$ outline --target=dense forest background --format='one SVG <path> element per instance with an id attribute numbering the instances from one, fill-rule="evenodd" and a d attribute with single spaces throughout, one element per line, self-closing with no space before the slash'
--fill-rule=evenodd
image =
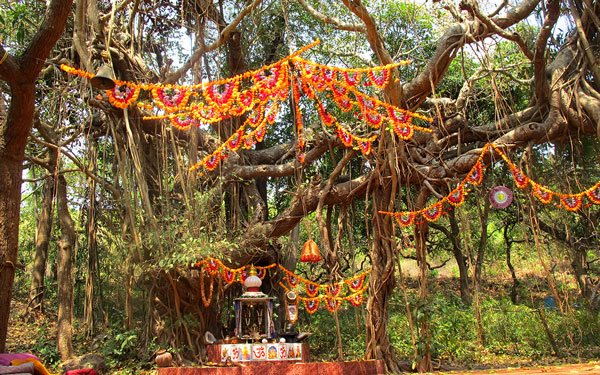
<path id="1" fill-rule="evenodd" d="M 539 185 L 561 194 L 598 193 L 600 94 L 598 80 L 600 5 L 592 0 L 453 1 L 267 0 L 231 1 L 186 0 L 10 1 L 0 9 L 0 279 L 0 351 L 31 351 L 52 365 L 91 351 L 103 355 L 111 369 L 125 372 L 148 367 L 155 350 L 169 349 L 180 364 L 205 361 L 204 334 L 208 329 L 220 338 L 229 332 L 233 298 L 241 294 L 241 286 L 189 272 L 192 263 L 215 256 L 231 267 L 278 263 L 317 283 L 332 283 L 371 269 L 365 302 L 358 307 L 346 306 L 334 314 L 323 308 L 313 315 L 301 310 L 299 327 L 315 334 L 309 339 L 317 360 L 368 358 L 384 359 L 389 370 L 429 371 L 439 366 L 586 359 L 598 355 L 600 327 L 598 206 L 586 195 L 580 208 L 571 213 L 556 195 L 548 205 L 541 201 Z M 110 65 L 118 79 L 135 82 L 193 84 L 218 80 L 274 63 L 318 38 L 322 42 L 302 55 L 314 62 L 344 68 L 383 65 L 407 59 L 412 63 L 394 69 L 385 91 L 364 86 L 365 91 L 392 105 L 432 117 L 431 133 L 416 132 L 410 140 L 399 139 L 390 128 L 370 129 L 354 111 L 339 116 L 344 125 L 361 136 L 379 135 L 369 156 L 347 146 L 323 123 L 313 103 L 289 95 L 268 135 L 251 149 L 232 152 L 213 170 L 187 170 L 227 139 L 241 124 L 239 117 L 180 131 L 166 120 L 143 120 L 150 112 L 145 106 L 115 107 L 88 80 L 60 70 L 60 63 L 95 73 L 101 65 Z M 486 165 L 482 182 L 471 186 L 462 206 L 444 205 L 442 218 L 431 222 L 420 216 L 405 228 L 380 211 L 418 211 L 447 196 L 480 160 Z M 514 202 L 506 209 L 494 209 L 488 198 L 491 189 L 504 184 L 514 192 Z M 302 244 L 310 238 L 317 242 L 325 259 L 317 264 L 297 263 Z M 306 141 L 304 163 L 298 161 L 297 105 L 303 110 Z M 282 299 L 281 273 L 269 272 L 262 290 Z M 502 154 L 536 183 L 519 188 Z M 489 142 L 498 148 L 481 153 Z"/>

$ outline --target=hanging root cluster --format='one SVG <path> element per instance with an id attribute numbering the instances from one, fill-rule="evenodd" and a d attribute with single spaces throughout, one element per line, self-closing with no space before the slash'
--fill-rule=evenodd
<path id="1" fill-rule="evenodd" d="M 194 270 L 186 271 L 176 268 L 166 271 L 161 271 L 152 278 L 153 282 L 150 295 L 150 337 L 157 337 L 157 343 L 162 347 L 173 348 L 179 361 L 186 360 L 202 363 L 206 356 L 204 337 L 206 331 L 210 331 L 214 336 L 219 337 L 225 328 L 227 322 L 222 322 L 222 312 L 228 298 L 234 293 L 229 292 L 231 288 L 237 289 L 234 284 L 226 285 L 221 278 Z"/>

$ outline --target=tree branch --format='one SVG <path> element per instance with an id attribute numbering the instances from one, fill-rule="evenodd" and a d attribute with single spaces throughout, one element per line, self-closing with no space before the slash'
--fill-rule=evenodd
<path id="1" fill-rule="evenodd" d="M 337 18 L 327 15 L 322 14 L 312 7 L 304 0 L 297 0 L 304 9 L 312 16 L 319 21 L 323 23 L 332 25 L 341 30 L 347 31 L 356 32 L 366 33 L 366 29 L 364 26 L 351 23 L 345 23 Z"/>
<path id="2" fill-rule="evenodd" d="M 262 0 L 255 0 L 251 1 L 249 0 L 246 5 L 233 21 L 224 28 L 220 33 L 216 41 L 207 46 L 203 45 L 193 53 L 189 60 L 181 68 L 167 76 L 164 83 L 167 84 L 171 84 L 179 80 L 205 53 L 215 50 L 225 43 L 237 26 L 244 18 L 248 14 L 260 4 Z"/>

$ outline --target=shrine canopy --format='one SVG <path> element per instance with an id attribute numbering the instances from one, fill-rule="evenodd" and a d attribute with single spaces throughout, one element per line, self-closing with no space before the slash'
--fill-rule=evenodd
<path id="1" fill-rule="evenodd" d="M 297 158 L 303 164 L 307 142 L 300 103 L 301 98 L 306 98 L 313 103 L 323 124 L 332 129 L 346 147 L 358 149 L 365 155 L 369 155 L 378 134 L 370 133 L 384 125 L 400 138 L 406 140 L 410 139 L 416 131 L 429 132 L 433 129 L 412 124 L 415 119 L 432 122 L 432 118 L 393 106 L 365 92 L 367 87 L 383 90 L 389 82 L 392 69 L 410 62 L 401 61 L 387 65 L 367 68 L 342 68 L 324 65 L 302 58 L 301 54 L 318 44 L 318 40 L 275 63 L 229 78 L 193 85 L 152 84 L 115 80 L 115 87 L 105 91 L 105 97 L 115 107 L 126 109 L 134 104 L 144 112 L 153 112 L 143 119 L 168 119 L 173 127 L 183 131 L 206 124 L 215 124 L 232 117 L 239 117 L 243 119 L 242 125 L 215 149 L 189 168 L 193 170 L 201 167 L 209 171 L 214 170 L 227 155 L 242 148 L 250 149 L 258 142 L 262 141 L 275 121 L 282 106 L 288 99 L 291 91 L 294 105 Z M 354 113 L 356 119 L 365 123 L 369 133 L 362 135 L 355 134 L 336 117 L 335 113 Z M 68 73 L 91 79 L 94 74 L 61 64 L 61 69 Z"/>

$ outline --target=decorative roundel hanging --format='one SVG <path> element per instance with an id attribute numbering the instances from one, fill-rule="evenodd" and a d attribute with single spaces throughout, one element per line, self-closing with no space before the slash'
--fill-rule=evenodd
<path id="1" fill-rule="evenodd" d="M 504 186 L 496 186 L 490 191 L 489 198 L 490 202 L 492 206 L 498 209 L 503 209 L 507 207 L 511 204 L 513 199 L 513 195 L 512 191 L 508 188 Z"/>

